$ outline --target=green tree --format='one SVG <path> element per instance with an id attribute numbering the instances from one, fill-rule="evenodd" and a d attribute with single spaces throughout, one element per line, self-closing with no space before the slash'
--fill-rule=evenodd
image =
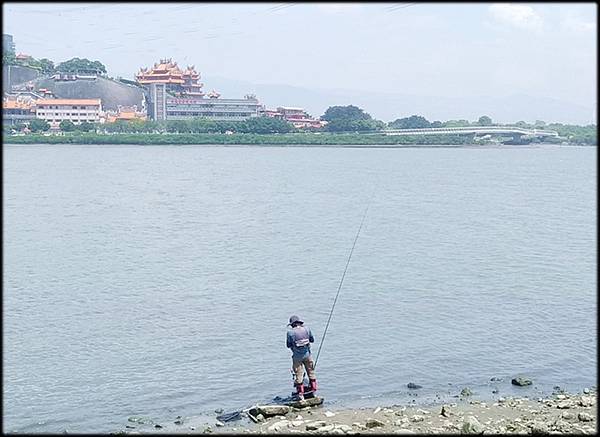
<path id="1" fill-rule="evenodd" d="M 98 61 L 91 61 L 85 58 L 81 59 L 76 57 L 58 64 L 56 67 L 56 71 L 63 73 L 68 73 L 72 74 L 81 73 L 94 73 L 98 74 L 102 73 L 106 74 L 106 69 L 104 65 Z"/>
<path id="2" fill-rule="evenodd" d="M 462 119 L 460 120 L 449 120 L 443 123 L 443 127 L 469 127 L 470 125 L 469 121 L 467 120 Z"/>
<path id="3" fill-rule="evenodd" d="M 54 63 L 50 60 L 46 58 L 43 58 L 39 60 L 41 71 L 43 74 L 50 75 L 54 73 L 55 72 L 55 68 Z"/>
<path id="4" fill-rule="evenodd" d="M 432 122 L 430 127 L 435 128 L 439 128 L 443 127 L 443 123 L 441 121 L 437 121 L 437 120 Z"/>
<path id="5" fill-rule="evenodd" d="M 546 126 L 546 122 L 542 120 L 536 120 L 534 126 L 536 128 L 544 128 Z"/>
<path id="6" fill-rule="evenodd" d="M 7 52 L 3 53 L 3 65 L 15 65 L 17 64 L 16 59 L 16 57 L 14 52 Z"/>
<path id="7" fill-rule="evenodd" d="M 353 105 L 346 106 L 335 106 L 329 107 L 321 117 L 321 119 L 326 121 L 331 122 L 335 120 L 370 120 L 372 117 L 362 109 Z"/>
<path id="8" fill-rule="evenodd" d="M 425 118 L 421 116 L 417 115 L 413 115 L 405 118 L 398 119 L 388 124 L 390 128 L 401 129 L 410 129 L 427 128 L 431 127 L 431 123 Z"/>
<path id="9" fill-rule="evenodd" d="M 477 124 L 480 126 L 490 126 L 493 124 L 492 119 L 488 116 L 484 116 L 486 115 L 479 117 Z"/>
<path id="10" fill-rule="evenodd" d="M 61 131 L 66 132 L 71 132 L 76 130 L 76 126 L 72 121 L 68 120 L 64 120 L 60 122 L 59 127 Z"/>
<path id="11" fill-rule="evenodd" d="M 96 127 L 95 124 L 86 121 L 82 121 L 79 125 L 76 125 L 78 130 L 84 132 L 89 132 L 95 130 Z"/>
<path id="12" fill-rule="evenodd" d="M 29 129 L 33 132 L 41 132 L 49 130 L 50 126 L 50 124 L 44 120 L 35 118 L 37 119 L 30 120 L 32 121 L 29 124 Z"/>
<path id="13" fill-rule="evenodd" d="M 284 120 L 271 117 L 262 116 L 260 117 L 254 117 L 250 118 L 245 121 L 245 131 L 249 133 L 261 134 L 276 133 L 285 133 L 289 132 L 294 128 L 291 124 Z M 231 128 L 226 130 L 232 130 Z"/>

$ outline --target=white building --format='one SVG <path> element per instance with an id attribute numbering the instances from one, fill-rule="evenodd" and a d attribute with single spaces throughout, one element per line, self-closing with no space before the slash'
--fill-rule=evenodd
<path id="1" fill-rule="evenodd" d="M 42 119 L 48 122 L 53 127 L 57 126 L 62 120 L 69 120 L 75 124 L 79 124 L 84 121 L 92 123 L 97 123 L 105 121 L 102 115 L 101 99 L 40 99 L 35 102 L 36 108 L 36 118 Z"/>

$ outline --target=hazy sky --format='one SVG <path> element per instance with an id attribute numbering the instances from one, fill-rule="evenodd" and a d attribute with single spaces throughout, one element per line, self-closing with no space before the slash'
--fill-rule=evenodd
<path id="1" fill-rule="evenodd" d="M 59 62 L 77 56 L 100 61 L 106 65 L 110 75 L 131 78 L 140 66 L 148 66 L 163 57 L 171 57 L 181 65 L 194 64 L 201 74 L 244 80 L 256 83 L 283 84 L 325 89 L 345 89 L 433 96 L 466 96 L 526 94 L 541 97 L 553 97 L 591 108 L 596 106 L 597 60 L 596 49 L 597 25 L 596 4 L 478 3 L 470 4 L 424 3 L 196 3 L 123 3 L 54 3 L 3 3 L 4 32 L 14 35 L 17 51 Z"/>

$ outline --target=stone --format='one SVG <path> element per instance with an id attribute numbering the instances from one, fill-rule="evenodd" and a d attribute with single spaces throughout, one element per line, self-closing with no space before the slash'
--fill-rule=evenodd
<path id="1" fill-rule="evenodd" d="M 281 420 L 274 423 L 267 428 L 268 431 L 279 431 L 284 428 L 286 428 L 288 427 L 290 422 L 287 420 Z"/>
<path id="2" fill-rule="evenodd" d="M 316 430 L 326 425 L 326 422 L 324 421 L 316 421 L 314 422 L 310 422 L 306 424 L 306 430 L 309 431 Z"/>
<path id="3" fill-rule="evenodd" d="M 590 422 L 594 420 L 593 416 L 590 414 L 586 412 L 580 412 L 578 415 L 578 417 L 579 421 L 586 422 Z"/>
<path id="4" fill-rule="evenodd" d="M 467 387 L 466 387 L 462 389 L 460 393 L 461 396 L 471 396 L 473 394 L 471 390 Z"/>
<path id="5" fill-rule="evenodd" d="M 368 418 L 365 424 L 366 427 L 369 428 L 381 427 L 385 425 L 384 423 L 376 419 L 370 418 Z"/>
<path id="6" fill-rule="evenodd" d="M 173 423 L 177 425 L 181 425 L 183 424 L 183 420 L 181 419 L 176 419 Z"/>
<path id="7" fill-rule="evenodd" d="M 462 434 L 482 434 L 484 430 L 483 425 L 473 416 L 469 416 L 464 419 L 461 431 Z"/>
<path id="8" fill-rule="evenodd" d="M 215 423 L 215 426 L 220 427 L 224 427 L 225 425 L 224 423 L 217 420 Z"/>
<path id="9" fill-rule="evenodd" d="M 352 427 L 344 424 L 336 424 L 335 427 L 335 429 L 338 429 L 343 431 L 344 432 L 352 431 Z"/>
<path id="10" fill-rule="evenodd" d="M 579 405 L 584 407 L 591 406 L 594 404 L 594 401 L 592 397 L 588 396 L 581 396 L 581 397 L 578 403 Z"/>
<path id="11" fill-rule="evenodd" d="M 394 426 L 403 426 L 407 424 L 408 422 L 408 418 L 401 418 L 403 419 L 399 419 L 394 422 Z"/>
<path id="12" fill-rule="evenodd" d="M 417 409 L 416 412 L 417 414 L 426 415 L 430 414 L 430 412 L 426 410 L 421 409 Z"/>
<path id="13" fill-rule="evenodd" d="M 264 421 L 265 420 L 265 416 L 262 414 L 258 414 L 256 417 L 256 418 L 260 423 L 260 421 Z"/>
<path id="14" fill-rule="evenodd" d="M 256 406 L 255 408 L 260 415 L 261 413 L 264 417 L 279 416 L 284 416 L 290 412 L 291 407 L 284 405 L 264 405 L 262 406 Z"/>
<path id="15" fill-rule="evenodd" d="M 395 415 L 399 416 L 403 416 L 405 411 L 406 411 L 406 407 L 403 407 L 399 409 L 395 412 Z"/>
<path id="16" fill-rule="evenodd" d="M 335 426 L 333 425 L 327 425 L 320 427 L 315 430 L 318 432 L 329 432 L 334 430 Z"/>
<path id="17" fill-rule="evenodd" d="M 590 389 L 588 388 L 584 388 L 583 391 L 584 394 L 588 394 L 590 393 Z"/>
<path id="18" fill-rule="evenodd" d="M 416 434 L 415 433 L 415 432 L 411 430 L 405 429 L 394 430 L 394 434 L 412 435 Z"/>
<path id="19" fill-rule="evenodd" d="M 444 417 L 449 417 L 453 414 L 450 409 L 447 405 L 443 405 L 441 409 L 441 413 L 440 414 Z"/>
<path id="20" fill-rule="evenodd" d="M 411 382 L 407 384 L 407 388 L 410 389 L 418 389 L 422 388 L 422 386 L 418 384 Z"/>
<path id="21" fill-rule="evenodd" d="M 324 415 L 329 418 L 334 417 L 336 414 L 332 412 L 328 411 L 324 412 Z"/>
<path id="22" fill-rule="evenodd" d="M 538 421 L 534 421 L 530 426 L 530 431 L 532 435 L 547 435 L 549 432 L 548 427 L 544 422 Z"/>
<path id="23" fill-rule="evenodd" d="M 528 378 L 524 377 L 516 377 L 511 380 L 511 384 L 518 386 L 523 386 L 532 385 L 532 380 Z"/>
<path id="24" fill-rule="evenodd" d="M 424 417 L 421 415 L 414 415 L 409 419 L 413 422 L 420 422 L 424 421 Z"/>
<path id="25" fill-rule="evenodd" d="M 163 428 L 163 426 L 159 424 L 155 424 L 155 426 L 153 427 L 158 428 Z"/>
<path id="26" fill-rule="evenodd" d="M 565 400 L 557 403 L 556 407 L 559 409 L 568 409 L 572 407 L 572 403 L 570 401 L 566 400 Z"/>
<path id="27" fill-rule="evenodd" d="M 381 411 L 381 407 L 377 407 L 374 411 L 373 414 L 376 414 Z"/>
<path id="28" fill-rule="evenodd" d="M 219 414 L 223 413 L 224 410 L 222 408 L 218 408 L 213 411 L 217 414 Z"/>
<path id="29" fill-rule="evenodd" d="M 296 427 L 301 426 L 304 422 L 301 420 L 295 420 L 291 422 L 291 426 Z"/>
<path id="30" fill-rule="evenodd" d="M 567 420 L 573 420 L 575 419 L 575 415 L 572 412 L 566 411 L 561 414 L 561 418 Z"/>
<path id="31" fill-rule="evenodd" d="M 497 394 L 499 392 L 498 388 L 494 388 L 492 391 L 493 394 Z"/>

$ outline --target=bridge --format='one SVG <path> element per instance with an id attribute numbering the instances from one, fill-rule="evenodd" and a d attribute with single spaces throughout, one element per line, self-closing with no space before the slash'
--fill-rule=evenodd
<path id="1" fill-rule="evenodd" d="M 458 135 L 463 134 L 486 135 L 503 135 L 533 137 L 560 137 L 556 131 L 536 129 L 528 129 L 515 126 L 476 126 L 474 127 L 454 127 L 432 128 L 400 129 L 388 129 L 381 131 L 386 135 L 442 135 L 454 134 Z"/>

